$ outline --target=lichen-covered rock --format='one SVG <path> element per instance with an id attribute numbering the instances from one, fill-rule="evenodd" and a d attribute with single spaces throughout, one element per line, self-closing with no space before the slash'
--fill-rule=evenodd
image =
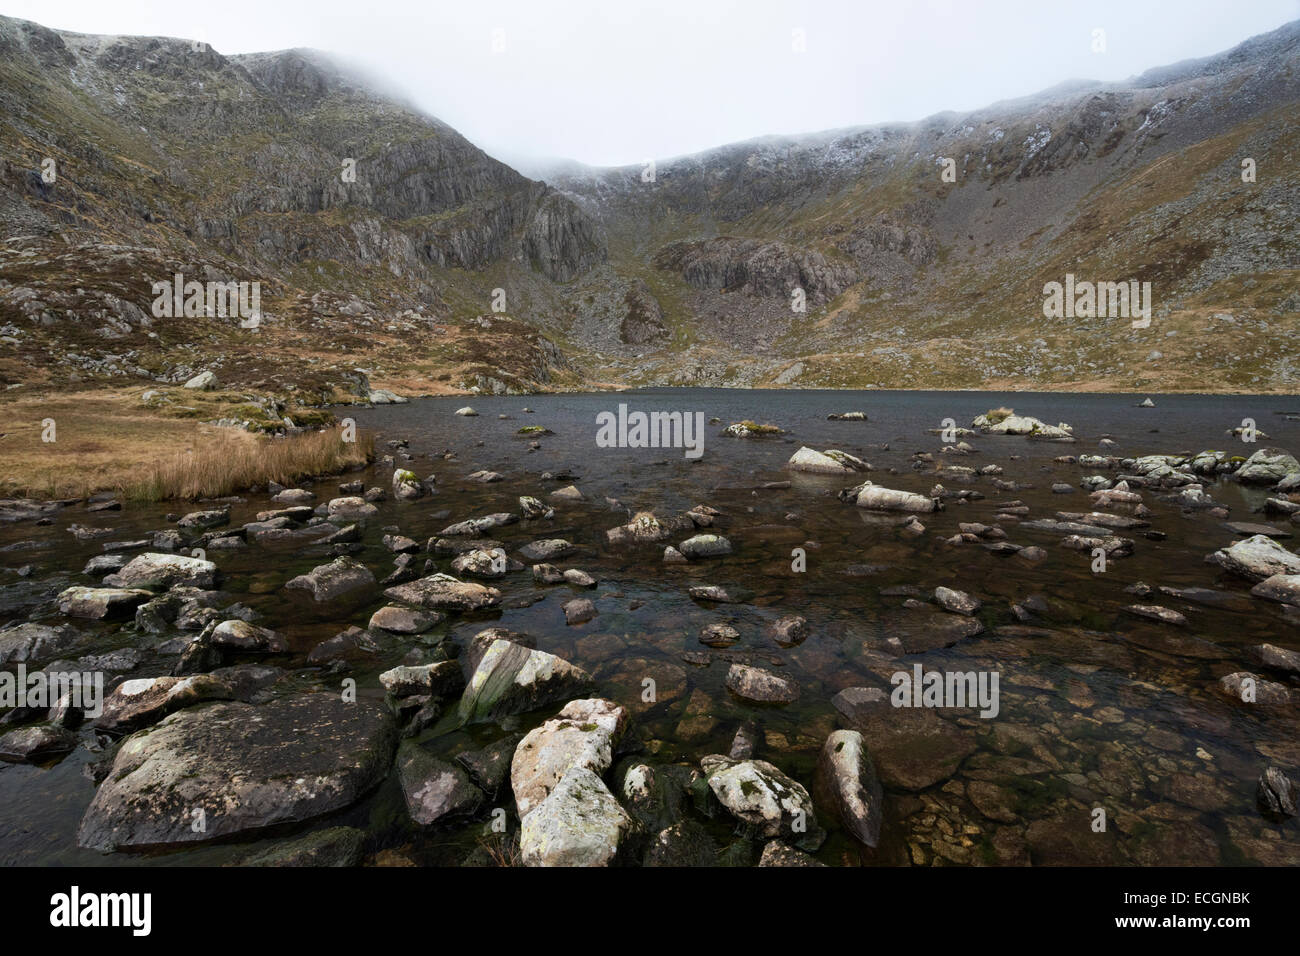
<path id="1" fill-rule="evenodd" d="M 483 792 L 476 787 L 462 767 L 434 756 L 415 743 L 406 741 L 399 746 L 396 763 L 399 783 L 412 821 L 423 826 L 472 815 L 480 809 L 485 799 Z"/>
<path id="2" fill-rule="evenodd" d="M 1264 448 L 1255 452 L 1233 473 L 1237 481 L 1247 484 L 1276 484 L 1291 475 L 1300 473 L 1300 462 L 1292 455 L 1279 448 Z"/>
<path id="3" fill-rule="evenodd" d="M 624 837 L 633 829 L 633 822 L 597 775 L 585 767 L 575 766 L 568 770 L 548 796 L 522 821 L 520 843 L 523 862 L 528 866 L 606 866 L 615 861 Z"/>
<path id="4" fill-rule="evenodd" d="M 817 847 L 825 836 L 817 821 L 812 799 L 805 788 L 768 762 L 760 760 L 739 761 L 720 755 L 710 755 L 701 759 L 701 765 L 710 788 L 723 806 L 734 816 L 753 829 L 756 835 L 767 838 L 784 837 L 801 846 Z"/>
<path id="5" fill-rule="evenodd" d="M 464 685 L 464 678 L 459 665 L 456 661 L 449 660 L 423 665 L 400 665 L 382 673 L 379 679 L 384 689 L 395 697 L 403 697 L 417 695 L 427 695 L 441 699 L 460 691 Z"/>
<path id="6" fill-rule="evenodd" d="M 611 766 L 614 749 L 627 726 L 627 711 L 605 699 L 581 699 L 568 702 L 555 719 L 549 720 L 526 735 L 515 750 L 511 765 L 511 781 L 519 817 L 523 819 L 541 803 L 571 767 L 581 766 L 600 776 Z"/>
<path id="7" fill-rule="evenodd" d="M 216 565 L 210 561 L 178 554 L 150 552 L 138 555 L 120 570 L 104 579 L 105 584 L 123 588 L 141 588 L 154 591 L 165 590 L 177 585 L 189 586 L 207 590 L 215 589 L 219 582 L 220 574 Z"/>

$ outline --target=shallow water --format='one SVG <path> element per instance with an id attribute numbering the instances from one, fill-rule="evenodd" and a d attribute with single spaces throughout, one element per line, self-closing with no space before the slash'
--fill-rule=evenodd
<path id="1" fill-rule="evenodd" d="M 918 791 L 888 785 L 882 846 L 865 854 L 823 814 L 829 837 L 815 855 L 826 863 L 1012 863 L 1275 864 L 1300 862 L 1300 826 L 1268 823 L 1254 809 L 1256 780 L 1267 763 L 1300 769 L 1297 710 L 1269 711 L 1223 697 L 1218 678 L 1253 666 L 1244 648 L 1263 642 L 1300 648 L 1296 624 L 1204 558 L 1235 539 L 1222 520 L 1144 495 L 1159 542 L 1132 531 L 1137 553 L 1094 575 L 1089 554 L 1060 547 L 1061 534 L 999 521 L 1013 543 L 1047 549 L 1039 564 L 945 541 L 962 521 L 991 524 L 1001 505 L 1018 498 L 1036 519 L 1094 509 L 1077 482 L 1097 470 L 1052 462 L 1063 454 L 1175 454 L 1218 448 L 1243 456 L 1269 444 L 1300 450 L 1298 397 L 1165 396 L 1150 410 L 1135 405 L 1144 396 L 1040 394 L 661 389 L 611 394 L 433 399 L 347 412 L 373 433 L 381 456 L 389 440 L 406 439 L 416 475 L 437 474 L 437 493 L 416 502 L 385 501 L 366 529 L 361 559 L 382 579 L 392 568 L 381 529 L 392 526 L 422 543 L 455 520 L 517 509 L 521 493 L 543 497 L 569 481 L 540 481 L 540 473 L 570 468 L 585 499 L 555 503 L 555 520 L 516 523 L 489 533 L 513 551 L 534 538 L 567 537 L 581 552 L 556 564 L 585 569 L 600 581 L 595 591 L 535 586 L 527 569 L 490 583 L 504 592 L 503 610 L 469 620 L 456 618 L 417 639 L 387 640 L 373 662 L 352 672 L 366 695 L 383 696 L 376 677 L 418 644 L 464 644 L 486 626 L 506 626 L 595 674 L 598 694 L 633 709 L 628 746 L 650 761 L 697 763 L 702 755 L 727 752 L 738 726 L 752 720 L 761 729 L 756 752 L 811 789 L 817 754 L 828 732 L 844 724 L 829 699 L 847 686 L 889 687 L 889 674 L 913 667 L 1000 673 L 1000 714 L 986 721 L 968 709 L 935 712 L 971 744 L 955 772 Z M 82 767 L 95 756 L 84 747 L 52 766 L 0 765 L 0 863 L 215 863 L 235 861 L 270 841 L 108 857 L 75 848 L 75 827 L 94 790 Z M 166 527 L 173 505 L 91 514 L 74 505 L 45 528 L 26 523 L 0 528 L 0 547 L 33 541 L 34 546 L 0 552 L 2 566 L 37 565 L 31 579 L 3 572 L 0 620 L 62 620 L 48 600 L 69 584 L 91 583 L 79 570 L 109 540 L 132 539 Z M 223 588 L 291 640 L 299 688 L 334 679 L 304 665 L 306 651 L 349 625 L 364 626 L 384 597 L 327 618 L 280 589 L 286 580 L 328 560 L 309 553 L 271 553 L 252 547 L 208 553 L 224 572 Z M 927 532 L 915 537 L 897 528 L 899 517 L 867 514 L 835 498 L 858 479 L 791 474 L 782 466 L 801 445 L 845 450 L 871 463 L 876 484 L 926 494 L 935 483 L 982 492 L 984 499 L 921 516 Z M 456 864 L 481 840 L 483 822 L 424 830 L 409 822 L 393 775 L 350 810 L 285 833 L 344 823 L 366 829 L 371 859 Z M 663 544 L 609 547 L 604 533 L 643 509 L 665 516 L 701 503 L 721 510 L 716 530 L 730 538 L 735 553 L 678 567 L 662 563 Z M 705 455 L 690 461 L 677 449 L 598 449 L 595 416 L 621 404 L 643 411 L 704 412 Z M 1021 437 L 974 436 L 972 456 L 938 455 L 943 418 L 966 427 L 976 414 L 1000 405 L 1075 429 L 1076 444 L 1033 442 Z M 903 650 L 932 644 L 929 612 L 906 610 L 904 594 L 881 594 L 908 584 L 924 599 L 940 584 L 980 597 L 983 634 L 919 653 Z M 728 660 L 747 660 L 799 682 L 801 699 L 785 707 L 747 705 L 723 686 Z M 439 755 L 482 746 L 504 734 L 492 725 L 459 730 L 446 720 L 420 738 Z M 1266 521 L 1251 512 L 1268 493 L 1208 479 L 1206 489 L 1238 521 Z M 1028 488 L 1000 493 L 986 477 L 967 485 L 934 476 L 935 468 L 991 464 Z M 1158 594 L 1140 601 L 1123 589 L 1135 583 L 1228 591 L 1215 605 Z M 764 627 L 789 612 L 807 617 L 811 636 L 796 648 L 781 648 Z M 693 584 L 734 584 L 754 594 L 746 604 L 706 605 L 686 595 Z M 94 650 L 154 646 L 164 638 L 102 624 Z M 780 424 L 785 437 L 738 439 L 721 436 L 723 425 L 744 419 Z M 1145 621 L 1121 610 L 1133 603 L 1160 604 L 1186 614 L 1186 628 Z M 342 479 L 389 488 L 392 464 L 313 485 L 323 503 Z M 742 639 L 724 651 L 699 643 L 700 628 L 721 620 L 735 625 Z M 582 626 L 566 626 L 561 606 L 573 596 L 592 596 L 600 615 Z M 1033 595 L 1046 599 L 1029 632 L 997 630 L 1018 622 L 1010 606 Z M 275 506 L 266 495 L 247 495 L 232 508 L 232 528 Z M 705 824 L 742 861 L 750 851 L 725 818 Z M 1272 438 L 1250 446 L 1224 434 L 1249 416 Z M 149 654 L 127 677 L 169 673 L 175 658 Z M 66 528 L 73 523 L 114 529 L 108 537 L 78 544 Z M 549 427 L 536 452 L 515 431 L 526 424 Z M 479 468 L 500 471 L 505 480 L 486 485 L 463 480 Z M 868 422 L 827 422 L 827 413 L 866 411 Z M 509 722 L 518 733 L 551 716 L 550 710 Z M 656 679 L 657 702 L 640 702 L 645 677 Z M 791 571 L 791 551 L 806 548 L 807 571 Z M 1090 827 L 1096 806 L 1108 813 L 1107 833 Z M 933 452 L 935 461 L 913 470 L 915 451 Z M 1074 494 L 1053 494 L 1053 481 L 1075 485 Z M 468 400 L 479 417 L 453 415 Z M 754 489 L 787 480 L 789 489 Z"/>

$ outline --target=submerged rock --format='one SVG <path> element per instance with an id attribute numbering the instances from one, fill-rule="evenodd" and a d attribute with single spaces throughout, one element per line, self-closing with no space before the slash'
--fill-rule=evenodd
<path id="1" fill-rule="evenodd" d="M 799 698 L 799 684 L 791 679 L 783 678 L 763 669 L 737 663 L 731 665 L 725 679 L 726 687 L 740 697 L 746 700 L 763 703 L 791 703 Z"/>
<path id="2" fill-rule="evenodd" d="M 107 775 L 82 818 L 77 837 L 79 846 L 107 851 L 122 847 L 164 846 L 207 841 L 285 823 L 299 822 L 351 805 L 387 773 L 397 739 L 392 717 L 380 706 L 366 702 L 344 703 L 336 693 L 317 693 L 273 701 L 259 706 L 240 703 L 217 703 L 182 711 L 122 741 Z M 195 826 L 198 810 L 203 812 L 203 827 Z"/>

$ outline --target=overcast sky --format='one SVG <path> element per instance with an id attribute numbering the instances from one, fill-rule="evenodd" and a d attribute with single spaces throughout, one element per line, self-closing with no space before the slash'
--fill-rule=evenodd
<path id="1" fill-rule="evenodd" d="M 175 36 L 206 41 L 225 54 L 310 46 L 343 54 L 389 78 L 420 105 L 501 159 L 566 157 L 601 166 L 670 157 L 768 133 L 795 133 L 877 122 L 918 119 L 940 111 L 972 109 L 1078 78 L 1120 80 L 1156 66 L 1215 53 L 1300 16 L 1300 0 L 1091 0 L 1066 4 L 1057 0 L 807 0 L 292 0 L 203 0 L 0 0 L 0 13 L 81 32 Z M 1104 30 L 1105 52 L 1092 52 L 1095 29 Z"/>

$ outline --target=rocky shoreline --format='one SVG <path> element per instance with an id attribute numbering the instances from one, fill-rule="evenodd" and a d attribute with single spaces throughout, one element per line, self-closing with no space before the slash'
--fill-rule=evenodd
<path id="1" fill-rule="evenodd" d="M 1270 738 L 1252 763 L 1235 751 L 1213 772 L 1210 739 L 1190 747 L 1137 704 L 1144 696 L 1191 720 L 1185 739 L 1229 733 L 1223 703 L 1266 717 L 1282 736 L 1300 720 L 1300 656 L 1293 636 L 1212 650 L 1196 625 L 1198 607 L 1300 624 L 1300 556 L 1283 544 L 1300 524 L 1300 462 L 1282 449 L 1119 456 L 1103 436 L 1094 451 L 1055 456 L 1050 494 L 1087 497 L 1087 505 L 1049 511 L 1004 436 L 1074 446 L 1076 429 L 1002 411 L 945 432 L 898 467 L 872 465 L 889 447 L 862 441 L 863 412 L 824 415 L 845 425 L 845 448 L 798 446 L 784 467 L 789 480 L 760 480 L 687 507 L 640 510 L 582 492 L 581 478 L 561 471 L 528 478 L 463 467 L 449 449 L 435 477 L 401 437 L 387 440 L 385 457 L 360 478 L 338 477 L 216 502 L 120 539 L 112 523 L 131 511 L 113 500 L 0 502 L 7 527 L 51 527 L 101 552 L 79 567 L 51 568 L 39 548 L 10 541 L 0 659 L 6 668 L 105 675 L 101 708 L 70 694 L 43 706 L 11 706 L 0 720 L 0 758 L 47 768 L 79 752 L 96 787 L 75 834 L 77 846 L 101 853 L 156 852 L 209 844 L 250 845 L 230 862 L 281 865 L 417 861 L 419 834 L 457 832 L 469 848 L 459 862 L 537 865 L 822 865 L 826 863 L 1231 862 L 1209 819 L 1217 819 L 1241 858 L 1273 863 L 1294 849 L 1298 752 Z M 1172 522 L 1211 523 L 1223 545 L 1204 554 L 1206 586 L 1133 582 L 1115 611 L 1138 622 L 1132 647 L 1098 631 L 1095 612 L 1028 592 L 1011 600 L 992 578 L 879 587 L 880 635 L 847 641 L 799 603 L 770 601 L 769 567 L 818 542 L 750 515 L 761 494 L 789 513 L 816 506 L 836 521 L 858 517 L 895 568 L 917 547 L 1025 571 L 1081 550 L 1081 561 L 1123 562 L 1167 539 Z M 955 648 L 1010 683 L 999 720 L 966 703 L 949 711 L 900 707 L 890 687 L 899 672 L 941 669 Z M 1201 679 L 1219 701 L 1162 684 L 1090 684 L 1108 659 L 1133 666 L 1147 650 L 1229 671 Z M 610 577 L 656 575 L 710 622 L 696 629 L 653 617 L 641 634 L 626 623 L 642 604 Z M 398 798 L 406 816 L 397 845 L 347 812 Z M 1234 521 L 1215 491 L 1229 482 L 1263 491 L 1262 521 Z M 1069 661 L 1063 678 L 1020 667 L 1032 648 L 1052 646 Z M 1145 817 L 1123 807 L 1143 766 L 1158 797 Z M 717 441 L 775 442 L 777 432 L 722 426 Z M 538 634 L 505 626 L 534 606 L 552 616 Z M 1097 834 L 1086 823 L 1093 804 L 1112 805 L 1112 830 Z M 508 428 L 536 451 L 551 430 Z M 871 580 L 879 566 L 848 563 L 840 577 Z M 302 570 L 264 581 L 257 572 L 267 561 Z M 1042 694 L 1064 694 L 1075 714 L 1044 708 Z"/>

